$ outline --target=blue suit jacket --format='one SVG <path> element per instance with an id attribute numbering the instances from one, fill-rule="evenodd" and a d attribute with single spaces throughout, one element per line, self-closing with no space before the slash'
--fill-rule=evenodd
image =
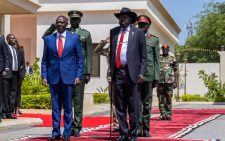
<path id="1" fill-rule="evenodd" d="M 58 54 L 56 42 L 57 38 L 57 34 L 55 33 L 45 37 L 44 40 L 44 48 L 42 61 L 41 66 L 41 71 L 42 79 L 47 79 L 48 83 L 51 84 L 57 84 L 60 79 L 60 77 L 64 84 L 74 84 L 75 78 L 79 78 L 82 79 L 83 73 L 83 63 L 82 48 L 81 48 L 79 39 L 78 35 L 72 33 L 68 31 L 66 31 L 66 38 L 65 40 L 63 52 L 61 57 L 58 56 Z"/>

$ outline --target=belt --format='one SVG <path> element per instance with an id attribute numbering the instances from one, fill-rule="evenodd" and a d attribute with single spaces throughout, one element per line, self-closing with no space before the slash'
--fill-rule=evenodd
<path id="1" fill-rule="evenodd" d="M 13 75 L 18 74 L 18 71 L 12 71 L 12 73 Z"/>
<path id="2" fill-rule="evenodd" d="M 118 69 L 122 69 L 124 70 L 129 67 L 128 66 L 126 63 L 125 65 L 121 65 L 120 68 L 116 68 Z"/>

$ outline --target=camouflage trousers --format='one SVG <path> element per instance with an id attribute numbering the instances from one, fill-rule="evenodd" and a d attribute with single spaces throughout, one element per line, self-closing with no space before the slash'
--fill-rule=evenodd
<path id="1" fill-rule="evenodd" d="M 172 111 L 172 104 L 173 90 L 172 83 L 159 83 L 157 87 L 157 95 L 159 103 L 160 115 L 163 116 L 171 116 L 172 114 L 171 109 Z"/>

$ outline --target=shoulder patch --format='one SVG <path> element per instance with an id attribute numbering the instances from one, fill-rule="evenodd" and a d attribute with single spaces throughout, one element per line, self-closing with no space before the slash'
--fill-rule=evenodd
<path id="1" fill-rule="evenodd" d="M 85 32 L 90 33 L 88 30 L 84 29 L 81 28 L 81 30 Z"/>

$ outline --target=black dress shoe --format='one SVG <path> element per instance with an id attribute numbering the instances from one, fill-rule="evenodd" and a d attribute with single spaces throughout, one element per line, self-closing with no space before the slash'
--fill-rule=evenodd
<path id="1" fill-rule="evenodd" d="M 1 118 L 4 119 L 6 119 L 6 115 L 4 113 Z"/>
<path id="2" fill-rule="evenodd" d="M 151 137 L 151 135 L 150 135 L 149 131 L 145 130 L 143 132 L 143 137 Z"/>
<path id="3" fill-rule="evenodd" d="M 123 136 L 119 136 L 121 137 L 116 140 L 117 141 L 129 141 L 129 140 L 128 136 L 124 135 L 121 135 Z"/>
<path id="4" fill-rule="evenodd" d="M 48 138 L 48 141 L 55 141 L 60 140 L 60 136 L 55 136 Z"/>
<path id="5" fill-rule="evenodd" d="M 74 130 L 73 128 L 71 135 L 71 136 L 78 137 L 80 136 L 80 131 L 78 130 Z"/>
<path id="6" fill-rule="evenodd" d="M 131 136 L 129 141 L 137 141 L 137 137 L 133 137 Z"/>
<path id="7" fill-rule="evenodd" d="M 70 137 L 64 137 L 64 141 L 70 141 Z"/>

